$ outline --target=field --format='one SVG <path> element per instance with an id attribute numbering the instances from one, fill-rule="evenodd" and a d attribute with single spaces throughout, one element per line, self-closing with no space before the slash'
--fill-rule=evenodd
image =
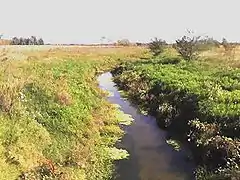
<path id="1" fill-rule="evenodd" d="M 114 144 L 123 133 L 118 125 L 120 120 L 116 116 L 118 112 L 116 108 L 105 101 L 106 93 L 99 90 L 96 80 L 97 75 L 112 68 L 123 60 L 139 59 L 139 57 L 148 56 L 148 52 L 144 49 L 136 47 L 103 48 L 93 47 L 80 47 L 72 46 L 68 47 L 54 46 L 0 46 L 0 143 L 0 180 L 23 179 L 47 179 L 106 180 L 111 178 L 112 170 L 112 163 L 113 159 L 109 153 Z"/>
<path id="2" fill-rule="evenodd" d="M 127 96 L 143 110 L 156 117 L 158 122 L 159 126 L 168 130 L 179 137 L 184 138 L 189 145 L 193 152 L 195 159 L 199 166 L 196 172 L 196 179 L 212 180 L 216 180 L 240 179 L 240 173 L 239 169 L 240 161 L 240 103 L 240 51 L 238 46 L 234 58 L 229 58 L 223 55 L 223 49 L 221 47 L 202 52 L 198 60 L 188 62 L 179 57 L 173 49 L 169 48 L 161 55 L 153 59 L 130 62 L 125 62 L 118 66 L 112 71 L 115 81 L 119 87 L 127 92 Z"/>
<path id="3" fill-rule="evenodd" d="M 124 134 L 119 127 L 119 112 L 115 106 L 109 104 L 104 98 L 108 95 L 99 89 L 96 78 L 101 72 L 112 71 L 115 81 L 119 87 L 126 91 L 129 98 L 143 110 L 156 117 L 160 127 L 168 130 L 181 139 L 187 141 L 193 152 L 195 159 L 199 166 L 196 172 L 197 180 L 234 179 L 239 179 L 240 149 L 240 69 L 240 47 L 237 47 L 234 58 L 225 57 L 223 47 L 202 51 L 198 60 L 188 62 L 179 57 L 174 49 L 168 48 L 159 56 L 152 58 L 148 50 L 142 47 L 95 47 L 73 46 L 0 46 L 0 131 L 0 179 L 6 180 L 17 179 L 49 179 L 104 180 L 111 179 L 113 168 L 113 161 L 119 153 L 114 147 L 115 142 Z M 114 157 L 110 156 L 114 152 Z"/>

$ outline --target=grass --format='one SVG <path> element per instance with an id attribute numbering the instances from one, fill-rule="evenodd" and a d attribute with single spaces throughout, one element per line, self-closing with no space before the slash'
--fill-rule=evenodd
<path id="1" fill-rule="evenodd" d="M 117 151 L 113 148 L 116 141 L 120 138 L 123 133 L 119 127 L 119 121 L 117 108 L 105 101 L 106 94 L 99 89 L 96 80 L 96 75 L 111 68 L 124 59 L 135 59 L 141 56 L 148 56 L 148 52 L 144 49 L 135 47 L 115 48 L 88 48 L 84 47 L 20 46 L 7 46 L 0 49 L 0 65 L 0 143 L 0 179 L 5 180 L 18 179 L 74 179 L 79 180 L 84 179 L 93 180 L 110 179 L 113 170 L 112 161 L 117 159 L 119 152 L 119 158 L 126 157 L 123 150 Z"/>
<path id="2" fill-rule="evenodd" d="M 240 124 L 239 120 L 240 112 L 239 100 L 240 94 L 239 83 L 239 70 L 240 54 L 239 47 L 236 51 L 235 58 L 231 59 L 221 56 L 222 52 L 221 47 L 210 51 L 203 52 L 197 61 L 187 62 L 182 59 L 171 49 L 154 59 L 150 60 L 131 62 L 124 63 L 113 70 L 115 82 L 124 90 L 128 92 L 128 96 L 143 109 L 149 113 L 157 117 L 158 124 L 162 127 L 183 136 L 189 143 L 194 153 L 196 159 L 200 167 L 196 172 L 197 179 L 212 179 L 210 178 L 220 179 L 239 178 L 240 150 Z"/>

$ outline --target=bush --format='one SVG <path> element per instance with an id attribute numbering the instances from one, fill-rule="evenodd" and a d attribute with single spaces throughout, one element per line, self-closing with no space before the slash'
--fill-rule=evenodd
<path id="1" fill-rule="evenodd" d="M 190 36 L 190 31 L 188 36 L 184 36 L 180 39 L 176 40 L 176 44 L 173 46 L 177 51 L 183 58 L 184 59 L 189 61 L 192 60 L 196 59 L 198 57 L 198 53 L 199 49 L 198 46 L 198 42 L 200 38 L 200 36 L 196 37 L 197 36 Z"/>
<path id="2" fill-rule="evenodd" d="M 162 52 L 163 54 L 164 49 L 167 44 L 166 41 L 156 38 L 154 40 L 153 39 L 151 43 L 150 41 L 148 48 L 149 46 L 150 51 L 152 52 L 154 56 L 157 56 L 161 54 Z"/>

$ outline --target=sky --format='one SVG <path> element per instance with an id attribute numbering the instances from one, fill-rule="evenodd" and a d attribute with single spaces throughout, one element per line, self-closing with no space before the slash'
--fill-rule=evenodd
<path id="1" fill-rule="evenodd" d="M 216 39 L 220 40 L 224 37 L 231 41 L 240 41 L 240 25 L 239 21 L 240 15 L 239 4 L 239 0 L 0 0 L 0 33 L 4 34 L 3 38 L 11 38 L 14 36 L 21 37 L 28 37 L 32 35 L 43 38 L 48 43 L 99 43 L 102 36 L 112 41 L 120 39 L 126 38 L 132 41 L 149 42 L 152 38 L 157 37 L 165 40 L 171 42 L 185 34 L 187 29 L 192 30 L 199 35 L 208 35 Z"/>

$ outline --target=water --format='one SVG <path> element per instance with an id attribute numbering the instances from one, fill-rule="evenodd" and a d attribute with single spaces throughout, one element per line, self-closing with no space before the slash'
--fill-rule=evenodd
<path id="1" fill-rule="evenodd" d="M 114 82 L 112 80 L 112 76 L 109 72 L 101 75 L 98 79 L 100 88 L 104 90 L 110 91 L 114 96 L 108 97 L 108 101 L 113 104 L 118 104 L 123 112 L 132 116 L 135 121 L 129 126 L 124 127 L 125 134 L 121 141 L 117 146 L 120 148 L 126 149 L 130 154 L 130 158 L 126 160 L 121 160 L 116 162 L 116 169 L 117 177 L 114 178 L 117 180 L 193 180 L 193 172 L 195 166 L 193 162 L 187 160 L 187 152 L 184 148 L 179 151 L 176 151 L 170 146 L 166 143 L 167 132 L 160 129 L 157 125 L 154 117 L 141 114 L 129 101 L 123 99 L 117 89 Z"/>

